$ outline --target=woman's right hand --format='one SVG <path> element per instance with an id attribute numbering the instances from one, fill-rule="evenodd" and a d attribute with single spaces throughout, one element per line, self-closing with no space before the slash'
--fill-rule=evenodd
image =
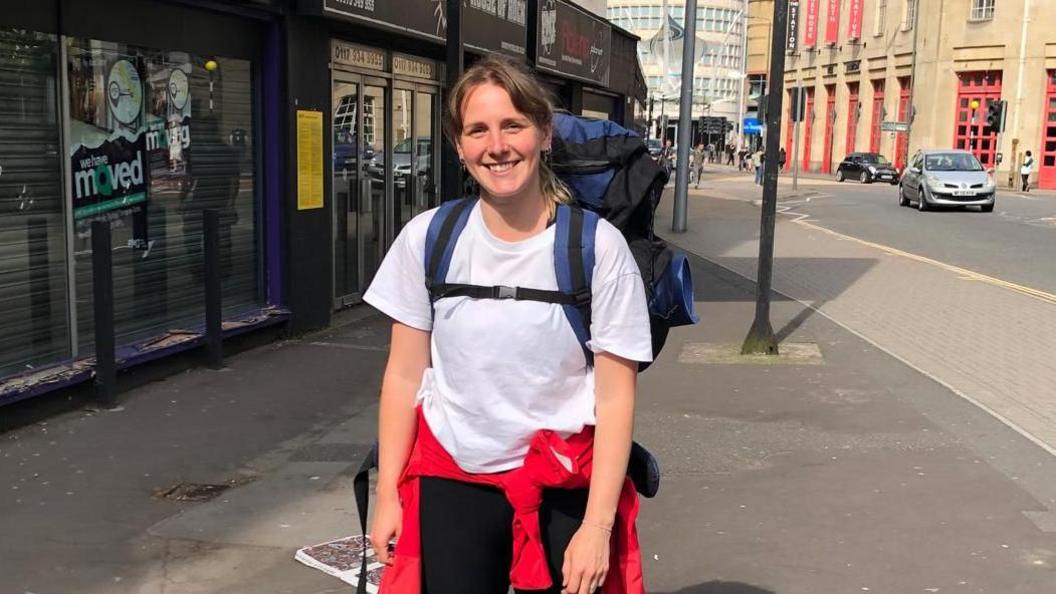
<path id="1" fill-rule="evenodd" d="M 391 541 L 398 539 L 402 531 L 402 508 L 398 495 L 394 490 L 386 494 L 379 493 L 377 497 L 377 504 L 369 536 L 378 561 L 388 566 L 393 564 L 392 554 L 388 545 Z"/>

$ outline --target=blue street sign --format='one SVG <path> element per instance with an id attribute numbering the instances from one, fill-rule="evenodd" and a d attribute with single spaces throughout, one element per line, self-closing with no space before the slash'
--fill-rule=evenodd
<path id="1" fill-rule="evenodd" d="M 743 126 L 744 134 L 749 135 L 761 135 L 763 131 L 763 124 L 759 119 L 746 117 L 743 121 Z"/>

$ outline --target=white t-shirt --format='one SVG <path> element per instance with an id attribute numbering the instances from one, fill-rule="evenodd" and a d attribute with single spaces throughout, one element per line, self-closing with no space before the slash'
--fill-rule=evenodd
<path id="1" fill-rule="evenodd" d="M 595 423 L 594 375 L 561 305 L 538 302 L 454 297 L 437 300 L 434 316 L 425 284 L 424 259 L 426 233 L 436 208 L 413 218 L 397 237 L 363 299 L 399 322 L 431 333 L 431 366 L 424 374 L 417 397 L 431 431 L 463 470 L 473 473 L 493 473 L 520 467 L 533 434 L 541 429 L 551 429 L 567 437 Z M 624 239 L 616 228 L 602 219 L 597 227 L 592 290 L 591 351 L 604 351 L 634 361 L 651 361 L 652 351 L 648 312 L 641 275 Z M 453 253 L 446 282 L 487 286 L 502 285 L 557 291 L 554 261 L 555 225 L 526 240 L 512 243 L 495 238 L 484 225 L 479 203 L 474 206 Z"/>

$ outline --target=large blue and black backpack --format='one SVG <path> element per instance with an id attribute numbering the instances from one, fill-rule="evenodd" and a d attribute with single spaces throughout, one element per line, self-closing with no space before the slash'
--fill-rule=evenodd
<path id="1" fill-rule="evenodd" d="M 447 274 L 454 248 L 477 198 L 469 197 L 444 203 L 430 223 L 425 246 L 425 278 L 431 301 L 460 295 L 474 298 L 530 300 L 561 304 L 590 364 L 593 356 L 586 345 L 590 338 L 591 302 L 591 281 L 594 262 L 594 235 L 599 218 L 604 218 L 622 232 L 638 265 L 644 284 L 649 307 L 654 358 L 660 353 L 671 327 L 696 323 L 690 268 L 685 254 L 674 250 L 654 233 L 654 215 L 668 175 L 650 158 L 642 137 L 612 122 L 557 113 L 554 117 L 551 167 L 573 192 L 576 204 L 558 207 L 555 225 L 555 270 L 559 291 L 548 291 L 528 287 L 480 286 L 447 282 Z"/>

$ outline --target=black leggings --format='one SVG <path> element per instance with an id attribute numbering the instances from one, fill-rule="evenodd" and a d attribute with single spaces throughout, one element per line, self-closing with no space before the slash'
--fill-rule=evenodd
<path id="1" fill-rule="evenodd" d="M 421 545 L 423 570 L 423 594 L 507 594 L 512 553 L 512 508 L 503 493 L 495 488 L 424 476 L 420 484 Z M 544 491 L 544 498 L 540 513 L 540 523 L 553 586 L 545 594 L 558 594 L 561 588 L 563 556 L 569 542 L 580 525 L 585 511 L 588 493 L 586 489 L 569 490 L 554 489 Z"/>

